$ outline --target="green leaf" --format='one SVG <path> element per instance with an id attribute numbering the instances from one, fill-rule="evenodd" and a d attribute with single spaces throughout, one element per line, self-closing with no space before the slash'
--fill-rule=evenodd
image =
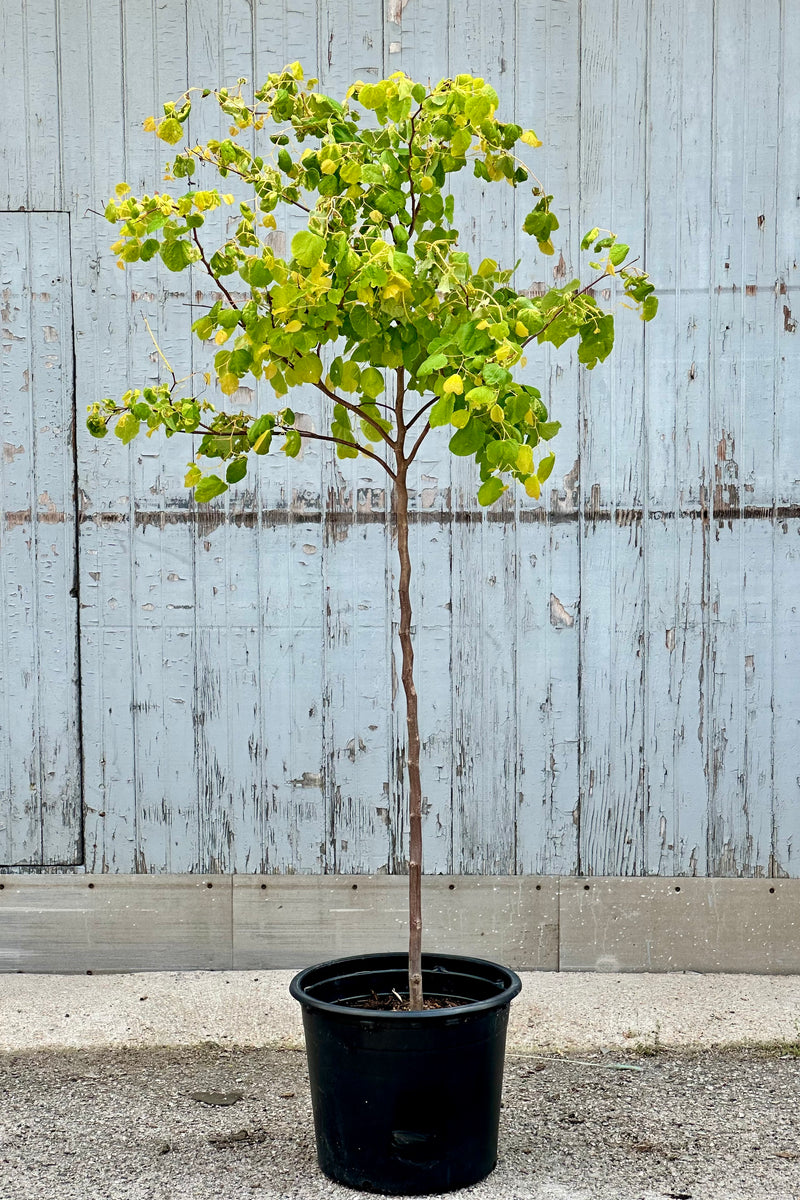
<path id="1" fill-rule="evenodd" d="M 226 470 L 226 479 L 229 484 L 238 482 L 246 475 L 247 469 L 247 457 L 243 456 L 233 460 L 228 466 Z"/>
<path id="2" fill-rule="evenodd" d="M 524 444 L 519 447 L 517 454 L 515 466 L 518 471 L 526 475 L 533 473 L 533 451 L 530 445 Z"/>
<path id="3" fill-rule="evenodd" d="M 145 262 L 150 261 L 158 252 L 160 244 L 156 238 L 147 238 L 142 244 L 140 248 L 140 259 Z"/>
<path id="4" fill-rule="evenodd" d="M 386 88 L 382 82 L 378 84 L 365 84 L 360 87 L 358 94 L 358 101 L 363 107 L 373 110 L 377 109 L 385 103 L 387 97 Z"/>
<path id="5" fill-rule="evenodd" d="M 618 243 L 611 247 L 609 253 L 609 258 L 613 266 L 618 266 L 622 264 L 629 253 L 630 247 L 623 243 Z"/>
<path id="6" fill-rule="evenodd" d="M 360 426 L 364 437 L 369 441 L 374 442 L 378 442 L 382 440 L 381 434 L 374 426 L 364 419 L 360 419 Z"/>
<path id="7" fill-rule="evenodd" d="M 449 449 L 455 456 L 469 456 L 474 454 L 484 445 L 486 438 L 486 433 L 480 422 L 470 419 L 466 426 L 455 433 L 449 443 Z"/>
<path id="8" fill-rule="evenodd" d="M 369 339 L 380 332 L 380 326 L 372 317 L 366 308 L 362 305 L 354 305 L 349 314 L 350 321 L 354 331 L 359 338 L 363 340 Z"/>
<path id="9" fill-rule="evenodd" d="M 352 360 L 348 360 L 343 363 L 341 374 L 341 381 L 340 386 L 342 390 L 350 393 L 354 392 L 358 389 L 361 373 L 359 365 Z"/>
<path id="10" fill-rule="evenodd" d="M 361 372 L 360 383 L 360 389 L 364 394 L 373 399 L 383 392 L 385 385 L 384 378 L 380 371 L 373 367 L 368 367 Z"/>
<path id="11" fill-rule="evenodd" d="M 201 253 L 197 246 L 185 239 L 177 239 L 162 243 L 159 252 L 162 260 L 169 270 L 173 272 L 179 272 L 192 263 L 200 259 Z"/>
<path id="12" fill-rule="evenodd" d="M 228 490 L 228 485 L 216 475 L 212 474 L 203 478 L 196 486 L 194 492 L 195 500 L 199 503 L 206 503 L 212 499 Z"/>
<path id="13" fill-rule="evenodd" d="M 446 355 L 440 352 L 436 352 L 425 359 L 417 369 L 416 374 L 418 378 L 424 377 L 434 372 L 443 368 L 447 365 L 448 359 Z"/>
<path id="14" fill-rule="evenodd" d="M 658 298 L 653 295 L 648 295 L 642 303 L 641 310 L 641 318 L 645 321 L 650 321 L 655 317 L 658 309 Z"/>
<path id="15" fill-rule="evenodd" d="M 605 314 L 604 316 L 595 318 L 581 325 L 579 331 L 581 340 L 578 349 L 578 360 L 591 370 L 600 361 L 604 361 L 608 356 L 613 348 L 614 336 L 614 319 L 612 314 Z"/>
<path id="16" fill-rule="evenodd" d="M 323 255 L 325 247 L 324 239 L 308 230 L 300 230 L 293 238 L 291 244 L 292 254 L 300 266 L 307 268 L 313 267 Z"/>
<path id="17" fill-rule="evenodd" d="M 124 246 L 120 252 L 120 258 L 125 262 L 131 263 L 139 260 L 141 255 L 139 243 L 136 241 L 130 241 Z"/>
<path id="18" fill-rule="evenodd" d="M 270 434 L 275 424 L 275 417 L 271 414 L 263 414 L 254 421 L 248 430 L 247 436 L 249 445 L 259 453 L 258 445 L 265 434 Z"/>
<path id="19" fill-rule="evenodd" d="M 297 457 L 301 448 L 301 435 L 297 430 L 291 429 L 286 431 L 285 443 L 283 448 L 286 455 L 291 458 Z"/>
<path id="20" fill-rule="evenodd" d="M 115 435 L 126 445 L 135 438 L 139 431 L 140 427 L 140 420 L 131 412 L 127 412 L 118 418 L 115 428 Z"/>
<path id="21" fill-rule="evenodd" d="M 468 355 L 473 355 L 488 350 L 491 345 L 491 340 L 487 330 L 478 329 L 478 321 L 470 321 L 460 326 L 456 335 L 457 342 L 461 350 Z"/>
<path id="22" fill-rule="evenodd" d="M 544 483 L 551 474 L 555 460 L 555 456 L 551 453 L 540 461 L 536 474 L 540 483 Z"/>
<path id="23" fill-rule="evenodd" d="M 294 365 L 294 370 L 295 378 L 301 382 L 304 382 L 316 384 L 321 379 L 323 370 L 322 363 L 318 356 L 312 354 L 308 354 L 300 358 Z"/>
<path id="24" fill-rule="evenodd" d="M 557 421 L 540 423 L 538 427 L 539 436 L 545 440 L 550 440 L 558 433 L 561 427 L 561 423 Z"/>
<path id="25" fill-rule="evenodd" d="M 479 386 L 469 390 L 466 394 L 465 399 L 472 406 L 476 406 L 483 407 L 495 401 L 497 396 L 496 389 L 486 386 Z"/>
<path id="26" fill-rule="evenodd" d="M 478 492 L 477 496 L 479 504 L 485 507 L 494 503 L 507 489 L 507 487 L 498 476 L 492 476 L 483 483 Z"/>
<path id="27" fill-rule="evenodd" d="M 493 387 L 499 387 L 509 382 L 512 377 L 510 371 L 496 363 L 486 363 L 482 369 L 482 375 L 485 382 Z"/>
<path id="28" fill-rule="evenodd" d="M 106 421 L 101 415 L 92 413 L 87 419 L 87 429 L 93 437 L 100 439 L 105 437 L 108 431 Z"/>
<path id="29" fill-rule="evenodd" d="M 430 411 L 428 420 L 429 424 L 432 428 L 446 425 L 449 425 L 453 412 L 455 398 L 451 393 L 447 393 L 440 398 L 432 407 Z"/>

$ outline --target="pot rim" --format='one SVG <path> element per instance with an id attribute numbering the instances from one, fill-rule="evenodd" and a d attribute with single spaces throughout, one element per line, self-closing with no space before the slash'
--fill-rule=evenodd
<path id="1" fill-rule="evenodd" d="M 511 969 L 493 961 L 473 956 L 431 952 L 423 953 L 423 972 L 433 969 L 431 965 L 445 967 L 463 965 L 478 965 L 502 972 L 508 980 L 507 985 L 490 998 L 466 1003 L 456 1007 L 418 1011 L 392 1011 L 365 1009 L 322 1000 L 305 991 L 305 982 L 312 973 L 330 968 L 346 968 L 379 960 L 394 959 L 407 962 L 407 952 L 380 952 L 335 958 L 306 967 L 294 976 L 289 985 L 290 995 L 306 1008 L 340 1017 L 356 1017 L 361 1020 L 394 1022 L 414 1020 L 425 1021 L 453 1021 L 462 1016 L 471 1016 L 505 1006 L 520 993 L 522 986 L 521 978 Z"/>

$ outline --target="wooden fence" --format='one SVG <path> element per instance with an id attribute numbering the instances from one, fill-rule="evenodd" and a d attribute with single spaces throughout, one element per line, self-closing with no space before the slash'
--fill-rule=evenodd
<path id="1" fill-rule="evenodd" d="M 396 573 L 385 483 L 369 465 L 338 462 L 309 448 L 295 462 L 265 460 L 257 481 L 198 512 L 181 485 L 190 449 L 173 441 L 93 443 L 82 424 L 88 402 L 158 378 L 144 316 L 179 372 L 205 367 L 187 331 L 195 309 L 214 296 L 208 280 L 142 264 L 118 271 L 101 209 L 118 181 L 158 187 L 165 147 L 141 130 L 142 120 L 189 85 L 254 79 L 299 58 L 330 92 L 401 69 L 424 81 L 467 70 L 493 82 L 505 113 L 533 126 L 546 143 L 535 161 L 561 219 L 554 258 L 543 260 L 520 231 L 526 195 L 495 187 L 482 199 L 455 180 L 469 250 L 518 265 L 517 281 L 534 292 L 576 271 L 580 235 L 593 224 L 612 227 L 638 248 L 662 295 L 660 317 L 648 327 L 621 310 L 615 358 L 589 376 L 567 349 L 533 355 L 527 369 L 562 424 L 551 491 L 540 505 L 516 494 L 495 512 L 477 509 L 474 472 L 432 436 L 414 482 L 415 627 L 423 735 L 426 871 L 451 875 L 798 876 L 800 824 L 800 420 L 797 414 L 800 211 L 800 12 L 794 0 L 473 0 L 468 4 L 391 0 L 222 1 L 6 0 L 0 8 L 0 297 L 2 304 L 0 863 L 6 873 L 395 873 L 404 869 L 403 712 L 391 706 L 397 686 L 396 609 L 388 588 Z M 317 425 L 322 418 L 313 395 L 295 403 Z M 262 402 L 257 386 L 239 391 L 243 406 Z M 211 135 L 193 114 L 192 136 Z M 295 226 L 274 233 L 281 248 Z"/>

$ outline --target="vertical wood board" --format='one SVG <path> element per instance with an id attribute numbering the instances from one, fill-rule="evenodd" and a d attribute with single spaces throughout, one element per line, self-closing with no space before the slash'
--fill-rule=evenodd
<path id="1" fill-rule="evenodd" d="M 81 861 L 81 774 L 79 744 L 73 428 L 73 331 L 70 286 L 69 216 L 65 213 L 2 213 L 0 219 L 0 578 L 2 582 L 2 610 L 0 614 L 0 678 L 3 687 L 0 714 L 0 864 L 68 864 Z"/>

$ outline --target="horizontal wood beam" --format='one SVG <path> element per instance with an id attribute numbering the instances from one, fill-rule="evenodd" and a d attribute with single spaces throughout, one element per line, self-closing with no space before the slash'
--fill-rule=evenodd
<path id="1" fill-rule="evenodd" d="M 405 878 L 400 876 L 62 875 L 0 876 L 0 971 L 79 973 L 160 970 L 283 969 L 370 950 L 404 950 L 406 945 Z M 602 878 L 495 876 L 425 876 L 424 883 L 425 948 L 495 959 L 519 970 L 800 973 L 800 879 Z"/>

